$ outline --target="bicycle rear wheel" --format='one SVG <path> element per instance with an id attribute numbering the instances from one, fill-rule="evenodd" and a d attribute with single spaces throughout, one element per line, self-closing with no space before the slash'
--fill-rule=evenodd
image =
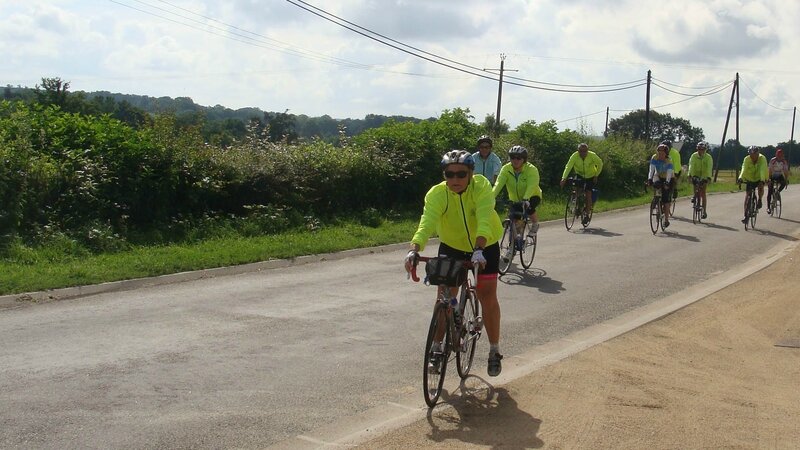
<path id="1" fill-rule="evenodd" d="M 564 220 L 567 231 L 571 230 L 574 224 L 575 219 L 577 215 L 577 196 L 574 190 L 568 199 L 566 204 L 565 211 Z"/>
<path id="2" fill-rule="evenodd" d="M 461 338 L 461 344 L 456 354 L 457 370 L 459 376 L 463 379 L 467 377 L 471 368 L 477 343 L 482 331 L 482 320 L 480 317 L 480 306 L 478 300 L 471 294 L 462 294 L 461 300 L 464 306 L 462 314 Z"/>
<path id="3" fill-rule="evenodd" d="M 651 201 L 650 208 L 650 225 L 652 233 L 655 234 L 658 232 L 659 226 L 661 222 L 661 215 L 662 215 L 660 198 L 655 198 Z"/>
<path id="4" fill-rule="evenodd" d="M 433 313 L 425 346 L 423 366 L 423 393 L 426 404 L 430 407 L 435 406 L 441 394 L 443 384 L 450 351 L 450 334 L 447 322 L 446 305 L 437 302 Z M 441 348 L 435 343 L 435 337 L 437 328 L 441 326 L 445 326 L 445 333 Z"/>
<path id="5" fill-rule="evenodd" d="M 771 210 L 771 214 L 773 217 L 780 218 L 781 216 L 781 201 L 780 194 L 779 192 L 775 192 L 773 196 L 773 204 Z"/>
<path id="6" fill-rule="evenodd" d="M 755 228 L 757 209 L 757 200 L 756 193 L 754 190 L 749 196 L 747 204 L 747 220 L 745 220 L 745 230 L 751 229 Z"/>
<path id="7" fill-rule="evenodd" d="M 515 254 L 515 244 L 514 242 L 515 234 L 514 230 L 515 226 L 512 220 L 506 219 L 504 222 L 504 233 L 499 243 L 500 249 L 499 274 L 504 275 L 509 269 Z"/>
<path id="8" fill-rule="evenodd" d="M 522 247 L 520 250 L 520 262 L 525 269 L 530 268 L 534 259 L 538 240 L 538 234 L 531 235 L 529 232 L 531 225 L 530 223 L 526 223 L 525 229 L 523 230 L 524 240 Z"/>

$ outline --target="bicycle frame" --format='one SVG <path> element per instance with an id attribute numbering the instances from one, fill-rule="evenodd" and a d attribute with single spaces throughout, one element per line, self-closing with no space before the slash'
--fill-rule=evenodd
<path id="1" fill-rule="evenodd" d="M 455 354 L 458 373 L 462 379 L 467 377 L 472 364 L 477 342 L 482 333 L 482 319 L 476 289 L 478 269 L 466 260 L 463 266 L 469 271 L 461 286 L 437 286 L 437 295 L 425 348 L 425 359 L 423 373 L 423 392 L 425 400 L 429 407 L 433 407 L 440 397 L 447 366 L 452 353 Z M 461 321 L 456 324 L 453 307 L 450 302 L 453 287 L 459 290 L 457 311 Z M 410 274 L 415 283 L 419 281 L 416 271 L 417 261 L 427 262 L 434 258 L 418 256 Z M 440 367 L 431 367 L 431 361 L 435 358 Z M 443 348 L 438 350 L 434 347 L 441 341 Z"/>

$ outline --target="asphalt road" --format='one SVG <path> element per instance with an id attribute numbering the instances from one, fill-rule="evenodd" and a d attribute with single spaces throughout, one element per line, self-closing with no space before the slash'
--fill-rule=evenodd
<path id="1" fill-rule="evenodd" d="M 262 448 L 420 391 L 421 356 L 434 288 L 407 281 L 402 266 L 403 250 L 271 270 L 77 298 L 0 311 L 0 448 Z M 651 234 L 646 207 L 596 215 L 588 230 L 567 232 L 560 221 L 542 225 L 534 268 L 525 273 L 515 266 L 500 282 L 503 353 L 512 356 L 658 300 L 748 261 L 753 256 L 796 240 L 800 225 L 799 189 L 785 190 L 783 219 L 769 218 L 762 209 L 755 231 L 745 231 L 739 220 L 743 193 L 710 196 L 709 219 L 702 225 L 691 224 L 689 200 L 682 199 L 668 233 Z M 484 374 L 488 344 L 482 338 L 474 371 Z"/>

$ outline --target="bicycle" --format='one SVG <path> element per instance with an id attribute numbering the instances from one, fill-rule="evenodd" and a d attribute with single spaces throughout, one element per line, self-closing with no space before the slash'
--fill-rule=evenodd
<path id="1" fill-rule="evenodd" d="M 410 276 L 416 282 L 420 281 L 415 271 L 419 260 L 426 263 L 425 283 L 439 286 L 425 345 L 423 368 L 423 393 L 426 404 L 431 408 L 435 406 L 441 394 L 447 366 L 451 358 L 451 354 L 455 354 L 457 372 L 462 380 L 467 377 L 472 365 L 477 344 L 482 332 L 483 321 L 480 312 L 480 305 L 476 293 L 477 269 L 470 261 L 444 257 L 429 257 L 417 256 Z M 451 298 L 449 286 L 459 287 L 458 300 Z"/>
<path id="2" fill-rule="evenodd" d="M 650 205 L 650 224 L 651 230 L 654 235 L 658 232 L 659 227 L 664 231 L 664 223 L 665 217 L 663 213 L 662 192 L 662 186 L 654 186 L 654 195 Z"/>
<path id="3" fill-rule="evenodd" d="M 702 205 L 702 198 L 700 194 L 701 189 L 707 184 L 707 180 L 703 179 L 699 177 L 692 177 L 693 187 L 694 190 L 692 202 L 693 206 L 693 224 L 701 223 L 704 213 L 706 212 Z M 673 205 L 675 203 L 673 200 Z"/>
<path id="4" fill-rule="evenodd" d="M 746 214 L 744 222 L 745 230 L 748 230 L 748 224 L 750 229 L 755 229 L 758 210 L 757 205 L 757 183 L 753 183 L 753 187 L 748 186 L 752 184 L 748 183 L 745 201 L 746 207 Z"/>
<path id="5" fill-rule="evenodd" d="M 507 218 L 503 221 L 504 233 L 499 243 L 501 257 L 499 267 L 499 274 L 502 275 L 506 274 L 510 267 L 514 257 L 518 252 L 520 262 L 525 269 L 529 269 L 534 259 L 538 242 L 538 233 L 530 234 L 529 232 L 532 225 L 530 221 L 528 208 L 522 207 L 522 217 L 519 217 L 519 212 L 512 207 L 514 205 L 521 205 L 521 202 L 509 202 L 509 210 Z M 521 220 L 521 226 L 517 227 L 516 221 Z"/>
<path id="6" fill-rule="evenodd" d="M 574 177 L 570 177 L 566 180 L 572 187 L 571 193 L 567 200 L 564 217 L 565 226 L 568 232 L 572 228 L 577 217 L 581 217 L 581 221 L 583 228 L 588 227 L 592 217 L 592 212 L 585 213 L 586 206 L 585 195 L 585 181 L 580 181 Z"/>
<path id="7" fill-rule="evenodd" d="M 782 189 L 774 189 L 774 190 L 769 207 L 769 214 L 771 217 L 780 218 L 781 216 L 782 205 L 781 201 L 781 197 L 780 193 Z M 773 179 L 769 182 L 774 185 Z"/>

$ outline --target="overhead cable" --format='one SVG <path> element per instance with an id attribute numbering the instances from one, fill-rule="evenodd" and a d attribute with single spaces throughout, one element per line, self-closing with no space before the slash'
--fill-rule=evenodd
<path id="1" fill-rule="evenodd" d="M 484 70 L 424 51 L 387 37 L 355 24 L 301 0 L 285 0 L 289 3 L 330 22 L 387 46 L 427 61 L 458 71 L 494 81 L 500 80 L 493 76 L 486 75 Z M 645 84 L 644 79 L 621 84 L 628 86 L 608 89 L 565 89 L 544 87 L 504 80 L 506 84 L 539 90 L 574 93 L 594 93 L 618 91 L 639 87 Z M 544 84 L 546 83 L 530 80 L 530 83 Z M 632 83 L 638 83 L 638 84 L 626 85 Z M 466 69 L 457 66 L 467 67 Z"/>
<path id="2" fill-rule="evenodd" d="M 762 102 L 767 105 L 777 110 L 784 111 L 791 111 L 794 109 L 792 108 L 782 108 L 771 104 L 758 95 L 750 86 L 745 83 L 741 76 L 740 75 L 739 80 L 740 82 L 745 85 L 746 88 L 757 98 Z"/>

